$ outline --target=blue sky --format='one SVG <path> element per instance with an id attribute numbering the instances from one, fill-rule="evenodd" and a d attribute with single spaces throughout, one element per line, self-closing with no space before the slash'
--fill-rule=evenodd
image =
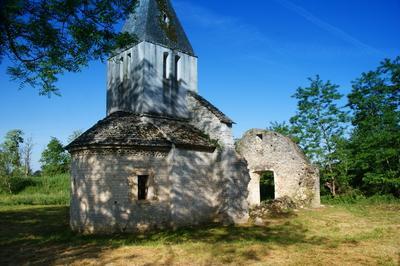
<path id="1" fill-rule="evenodd" d="M 344 95 L 351 90 L 351 82 L 363 72 L 374 69 L 383 58 L 393 58 L 400 54 L 400 0 L 276 0 L 228 1 L 204 0 L 200 1 L 188 0 L 172 0 L 176 10 L 199 59 L 199 90 L 201 94 L 216 105 L 237 123 L 234 129 L 236 137 L 240 137 L 248 128 L 266 128 L 271 121 L 279 121 L 288 120 L 296 111 L 296 101 L 291 98 L 298 86 L 307 86 L 307 77 L 319 74 L 324 80 L 328 79 L 341 86 L 340 90 Z M 27 137 L 33 137 L 35 145 L 33 166 L 36 171 L 40 166 L 38 162 L 41 153 L 52 136 L 57 137 L 65 143 L 72 132 L 79 129 L 86 130 L 105 116 L 106 66 L 100 62 L 92 62 L 89 67 L 76 74 L 65 74 L 58 84 L 63 96 L 49 98 L 38 95 L 38 89 L 30 88 L 18 89 L 18 83 L 11 82 L 5 71 L 8 61 L 4 60 L 0 67 L 0 139 L 11 129 L 22 129 Z"/>

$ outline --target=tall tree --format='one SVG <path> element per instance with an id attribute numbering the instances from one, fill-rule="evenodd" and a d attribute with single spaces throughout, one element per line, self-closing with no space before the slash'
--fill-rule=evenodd
<path id="1" fill-rule="evenodd" d="M 351 153 L 353 154 L 351 168 L 354 180 L 354 185 L 361 188 L 366 192 L 371 193 L 392 193 L 400 197 L 400 56 L 393 60 L 386 60 L 374 71 L 363 73 L 361 77 L 353 83 L 353 87 L 352 91 L 349 95 L 349 106 L 354 114 L 352 121 L 354 128 L 350 144 Z"/>
<path id="2" fill-rule="evenodd" d="M 296 93 L 293 97 L 298 100 L 298 110 L 296 115 L 289 120 L 292 125 L 293 134 L 297 137 L 301 146 L 312 161 L 320 165 L 324 174 L 323 176 L 330 190 L 332 195 L 336 196 L 337 177 L 334 171 L 334 165 L 337 160 L 333 157 L 337 147 L 337 141 L 343 137 L 348 119 L 347 113 L 343 109 L 338 106 L 338 102 L 343 97 L 338 91 L 339 86 L 331 83 L 330 81 L 324 82 L 318 75 L 314 78 L 309 78 L 310 83 L 309 87 L 302 88 L 298 88 Z"/>
<path id="3" fill-rule="evenodd" d="M 0 182 L 2 187 L 7 189 L 9 193 L 12 193 L 11 180 L 12 177 L 21 174 L 21 167 L 20 146 L 23 142 L 23 132 L 20 130 L 11 130 L 6 134 L 4 142 L 0 146 Z"/>
<path id="4" fill-rule="evenodd" d="M 21 168 L 21 164 L 20 147 L 23 142 L 24 142 L 22 130 L 12 130 L 7 133 L 5 137 L 4 143 L 2 145 L 2 149 L 4 153 L 6 153 L 12 170 L 10 171 L 12 172 L 20 168 Z"/>
<path id="5" fill-rule="evenodd" d="M 70 164 L 70 157 L 68 153 L 64 149 L 62 143 L 58 139 L 53 137 L 48 144 L 46 148 L 43 152 L 40 161 L 42 165 L 42 170 L 44 175 L 54 175 L 68 172 Z"/>
<path id="6" fill-rule="evenodd" d="M 21 85 L 41 86 L 40 95 L 46 95 L 59 94 L 55 85 L 58 76 L 66 72 L 77 72 L 87 65 L 90 60 L 104 59 L 110 52 L 117 48 L 122 48 L 136 41 L 135 37 L 126 33 L 116 33 L 115 26 L 120 20 L 126 18 L 129 13 L 133 12 L 138 0 L 127 0 L 123 1 L 113 0 L 76 0 L 72 1 L 58 0 L 1 0 L 0 5 L 0 64 L 3 57 L 7 56 L 13 64 L 8 70 L 9 75 L 14 79 L 20 81 Z"/>
<path id="7" fill-rule="evenodd" d="M 32 137 L 30 137 L 26 139 L 23 146 L 21 150 L 22 159 L 23 163 L 23 167 L 25 175 L 26 176 L 27 176 L 31 175 L 32 171 L 31 166 L 32 154 L 34 145 Z"/>

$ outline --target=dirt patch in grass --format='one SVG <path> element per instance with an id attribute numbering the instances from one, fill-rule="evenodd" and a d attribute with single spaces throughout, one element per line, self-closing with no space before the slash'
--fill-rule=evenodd
<path id="1" fill-rule="evenodd" d="M 355 206 L 349 207 L 337 206 L 314 210 L 300 210 L 295 217 L 272 219 L 263 226 L 240 226 L 242 227 L 211 225 L 206 227 L 181 229 L 176 231 L 155 232 L 147 235 L 80 236 L 70 232 L 68 224 L 68 208 L 59 206 L 37 207 L 12 206 L 0 208 L 0 265 L 30 264 L 35 265 L 97 265 L 102 264 L 125 265 L 303 265 L 318 264 L 341 265 L 398 265 L 400 248 L 400 214 L 397 206 Z"/>

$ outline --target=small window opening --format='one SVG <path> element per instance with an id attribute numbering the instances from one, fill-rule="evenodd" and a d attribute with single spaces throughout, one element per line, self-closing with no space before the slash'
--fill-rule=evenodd
<path id="1" fill-rule="evenodd" d="M 138 176 L 138 200 L 147 200 L 148 188 L 148 182 L 149 176 L 145 175 L 141 176 Z"/>
<path id="2" fill-rule="evenodd" d="M 165 12 L 163 15 L 163 19 L 164 23 L 168 25 L 169 23 L 169 18 L 167 14 Z"/>
<path id="3" fill-rule="evenodd" d="M 180 74 L 180 58 L 181 60 L 180 56 L 175 56 L 175 75 L 174 75 L 177 81 L 179 81 L 181 79 Z"/>
<path id="4" fill-rule="evenodd" d="M 272 171 L 266 171 L 260 174 L 260 198 L 261 202 L 273 199 L 275 199 L 275 193 L 274 176 L 274 172 Z"/>
<path id="5" fill-rule="evenodd" d="M 128 56 L 127 65 L 127 71 L 126 75 L 128 79 L 129 79 L 131 72 L 131 64 L 132 62 L 131 57 L 131 53 L 128 53 L 127 56 Z"/>
<path id="6" fill-rule="evenodd" d="M 168 79 L 169 77 L 169 62 L 168 64 L 169 53 L 167 52 L 165 52 L 163 56 L 163 77 L 164 79 Z"/>
<path id="7" fill-rule="evenodd" d="M 120 62 L 119 66 L 120 70 L 120 81 L 124 80 L 123 79 L 124 73 L 124 59 L 122 56 L 119 60 Z"/>
<path id="8" fill-rule="evenodd" d="M 262 140 L 263 140 L 263 134 L 257 134 L 257 137 Z"/>

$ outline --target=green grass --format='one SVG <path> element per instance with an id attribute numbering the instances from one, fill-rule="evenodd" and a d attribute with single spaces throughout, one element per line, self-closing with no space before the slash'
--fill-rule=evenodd
<path id="1" fill-rule="evenodd" d="M 365 205 L 388 204 L 400 204 L 400 198 L 397 198 L 392 195 L 376 195 L 368 197 L 365 196 L 361 194 L 351 194 L 349 195 L 341 195 L 334 198 L 330 196 L 322 196 L 321 199 L 322 204 L 339 205 L 351 205 L 355 204 L 360 205 Z"/>
<path id="2" fill-rule="evenodd" d="M 0 193 L 0 206 L 3 205 L 65 205 L 69 204 L 70 193 L 69 190 L 70 183 L 69 182 L 69 174 L 62 174 L 62 175 L 38 177 L 18 178 L 13 180 L 13 187 L 16 192 L 12 194 L 6 193 Z"/>
<path id="3" fill-rule="evenodd" d="M 355 204 L 347 206 L 336 205 L 316 210 L 300 210 L 291 218 L 270 218 L 264 226 L 228 226 L 212 225 L 194 228 L 187 228 L 174 231 L 162 231 L 145 234 L 127 234 L 107 236 L 83 236 L 75 234 L 69 230 L 68 219 L 68 206 L 0 206 L 0 265 L 19 264 L 47 265 L 49 264 L 78 265 L 86 264 L 141 265 L 328 265 L 398 265 L 400 241 L 400 204 L 362 205 Z"/>
<path id="4" fill-rule="evenodd" d="M 108 236 L 82 236 L 69 231 L 69 177 L 67 174 L 53 177 L 35 177 L 19 180 L 17 193 L 12 195 L 0 193 L 0 265 L 46 265 L 50 264 L 77 265 L 111 264 L 118 265 L 308 265 L 400 265 L 400 200 L 386 196 L 376 196 L 369 198 L 355 194 L 335 198 L 323 197 L 322 200 L 326 207 L 321 209 L 296 211 L 289 217 L 275 217 L 267 220 L 265 226 L 227 226 L 213 225 L 169 231 L 162 231 L 145 234 L 124 234 Z"/>

